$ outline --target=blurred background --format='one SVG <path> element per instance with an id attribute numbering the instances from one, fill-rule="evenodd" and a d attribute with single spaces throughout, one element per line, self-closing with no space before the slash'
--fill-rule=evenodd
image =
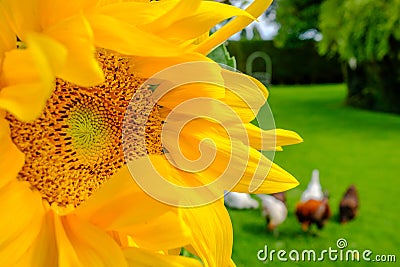
<path id="1" fill-rule="evenodd" d="M 251 25 L 228 42 L 227 49 L 236 59 L 238 70 L 256 77 L 268 86 L 270 93 L 268 103 L 273 112 L 277 128 L 294 130 L 304 138 L 304 143 L 289 147 L 284 147 L 284 151 L 275 153 L 275 162 L 294 175 L 302 184 L 286 193 L 287 216 L 284 221 L 273 230 L 268 230 L 266 219 L 262 214 L 263 203 L 259 198 L 252 196 L 260 204 L 258 208 L 248 209 L 228 208 L 234 228 L 233 258 L 238 266 L 298 266 L 313 266 L 318 263 L 304 262 L 263 262 L 257 259 L 257 252 L 268 245 L 269 249 L 299 250 L 312 249 L 319 251 L 330 248 L 337 249 L 336 241 L 341 238 L 347 239 L 347 249 L 371 250 L 373 255 L 396 255 L 399 262 L 400 234 L 398 230 L 399 219 L 400 173 L 400 0 L 373 1 L 369 0 L 276 0 L 260 19 L 260 23 Z M 307 189 L 313 169 L 318 169 L 320 186 L 328 200 L 332 216 L 321 230 L 314 225 L 305 232 L 295 214 L 303 194 Z M 346 223 L 339 223 L 340 206 L 346 190 L 353 183 L 358 191 L 358 212 L 354 219 Z M 322 266 L 351 266 L 361 264 L 356 262 L 332 261 L 325 259 Z M 368 266 L 397 266 L 396 263 L 368 262 Z M 245 8 L 247 1 L 224 1 Z M 267 112 L 267 108 L 259 113 L 259 119 L 263 120 L 263 112 Z"/>

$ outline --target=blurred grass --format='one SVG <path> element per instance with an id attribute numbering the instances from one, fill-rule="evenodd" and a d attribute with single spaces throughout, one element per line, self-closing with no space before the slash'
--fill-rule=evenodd
<path id="1" fill-rule="evenodd" d="M 399 221 L 400 171 L 400 116 L 359 110 L 344 106 L 346 90 L 344 85 L 340 85 L 276 86 L 271 88 L 268 102 L 273 112 L 277 128 L 291 129 L 297 132 L 306 140 L 302 144 L 284 147 L 284 152 L 276 152 L 275 161 L 295 176 L 301 184 L 287 193 L 288 208 L 289 212 L 287 220 L 279 227 L 279 237 L 275 236 L 265 230 L 265 222 L 259 210 L 247 210 L 243 211 L 229 210 L 232 220 L 234 231 L 233 259 L 238 266 L 316 266 L 316 263 L 304 262 L 274 262 L 267 264 L 260 262 L 257 258 L 257 251 L 268 245 L 269 249 L 301 250 L 306 249 L 314 249 L 318 251 L 331 247 L 336 250 L 336 240 L 344 237 L 348 243 L 348 249 L 371 250 L 374 254 L 395 254 L 399 262 L 400 234 L 398 230 Z M 303 233 L 294 215 L 294 208 L 308 182 L 314 168 L 320 169 L 321 186 L 329 191 L 331 206 L 334 216 L 322 231 L 314 230 L 312 234 Z M 354 221 L 342 226 L 336 222 L 339 202 L 346 188 L 352 183 L 356 184 L 360 198 L 360 208 L 359 215 Z M 331 262 L 326 258 L 322 266 L 364 266 L 365 263 L 349 262 Z M 383 265 L 396 266 L 396 263 L 385 263 L 369 262 L 367 266 L 379 266 Z"/>

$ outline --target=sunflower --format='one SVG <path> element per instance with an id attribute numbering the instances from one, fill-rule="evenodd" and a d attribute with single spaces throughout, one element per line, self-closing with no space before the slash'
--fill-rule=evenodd
<path id="1" fill-rule="evenodd" d="M 208 170 L 192 173 L 171 164 L 167 154 L 176 159 L 177 153 L 172 145 L 161 141 L 163 124 L 173 109 L 186 100 L 201 97 L 218 99 L 238 112 L 241 122 L 231 125 L 244 126 L 251 139 L 249 144 L 239 138 L 235 143 L 249 152 L 250 160 L 235 190 L 246 191 L 260 161 L 269 161 L 256 149 L 271 149 L 301 141 L 297 135 L 287 131 L 262 131 L 249 123 L 266 99 L 267 91 L 260 83 L 248 84 L 247 77 L 221 69 L 205 57 L 206 53 L 224 40 L 227 33 L 238 30 L 253 19 L 262 8 L 257 0 L 256 13 L 250 6 L 248 12 L 229 6 L 207 1 L 164 1 L 156 2 L 134 1 L 130 2 L 110 1 L 51 1 L 47 0 L 25 1 L 5 1 L 0 2 L 0 65 L 0 169 L 3 173 L 0 181 L 1 199 L 0 204 L 4 219 L 1 223 L 0 266 L 200 266 L 199 261 L 176 255 L 182 246 L 199 256 L 205 266 L 231 266 L 232 230 L 229 217 L 221 200 L 197 208 L 181 208 L 168 205 L 149 197 L 132 178 L 128 168 L 139 170 L 141 177 L 151 180 L 154 166 L 147 166 L 147 159 L 161 168 L 165 177 L 181 185 L 202 185 L 215 179 L 229 152 L 227 147 L 218 146 L 217 163 Z M 151 86 L 142 86 L 144 80 L 165 67 L 192 61 L 207 61 L 213 65 L 209 69 L 212 77 L 225 85 L 193 85 L 181 86 L 155 103 Z M 198 153 L 190 146 L 196 145 L 208 134 L 219 139 L 218 144 L 225 144 L 224 130 L 214 121 L 200 118 L 194 121 L 182 132 L 185 155 Z M 274 164 L 269 174 L 262 172 L 257 174 L 259 192 L 270 192 L 288 189 L 296 185 L 294 178 Z M 143 142 L 123 144 L 124 117 L 133 102 L 136 109 L 150 110 L 145 116 L 139 112 L 136 119 L 142 129 L 129 129 L 128 134 Z M 251 108 L 226 88 L 230 83 L 241 92 L 248 90 L 263 96 L 260 100 L 250 96 Z M 206 33 L 217 23 L 233 16 L 238 16 L 227 27 L 209 37 Z M 263 141 L 278 138 L 277 146 L 263 146 Z M 222 121 L 230 117 L 222 115 Z"/>

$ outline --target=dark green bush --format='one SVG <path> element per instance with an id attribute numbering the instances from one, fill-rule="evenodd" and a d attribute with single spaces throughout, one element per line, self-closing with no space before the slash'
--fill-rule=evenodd
<path id="1" fill-rule="evenodd" d="M 336 58 L 330 59 L 319 55 L 314 42 L 304 42 L 304 46 L 297 48 L 276 48 L 272 41 L 231 41 L 228 45 L 228 49 L 231 55 L 235 56 L 237 63 L 237 68 L 246 74 L 246 61 L 249 55 L 256 51 L 262 51 L 267 53 L 271 59 L 272 63 L 272 84 L 299 84 L 322 83 L 338 83 L 343 82 L 343 78 L 341 65 Z M 265 70 L 265 64 L 263 60 L 257 59 L 253 65 L 253 71 L 261 71 Z"/>

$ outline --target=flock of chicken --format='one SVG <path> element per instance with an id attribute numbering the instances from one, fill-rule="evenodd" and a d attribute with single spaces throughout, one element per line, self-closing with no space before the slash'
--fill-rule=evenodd
<path id="1" fill-rule="evenodd" d="M 308 231 L 311 225 L 314 224 L 321 230 L 332 215 L 328 200 L 328 195 L 323 192 L 319 179 L 319 170 L 313 170 L 311 180 L 306 190 L 303 192 L 300 200 L 296 206 L 295 214 L 302 227 L 303 231 Z M 268 231 L 275 231 L 276 227 L 284 222 L 288 213 L 286 202 L 286 198 L 284 192 L 271 195 L 255 195 L 261 200 L 262 208 L 262 215 L 266 218 Z M 351 185 L 344 194 L 339 206 L 339 219 L 340 223 L 345 223 L 353 219 L 356 215 L 358 211 L 359 202 L 357 190 L 354 185 Z M 225 195 L 225 203 L 228 207 L 238 209 L 259 209 L 259 202 L 248 194 L 242 193 L 231 192 Z"/>

